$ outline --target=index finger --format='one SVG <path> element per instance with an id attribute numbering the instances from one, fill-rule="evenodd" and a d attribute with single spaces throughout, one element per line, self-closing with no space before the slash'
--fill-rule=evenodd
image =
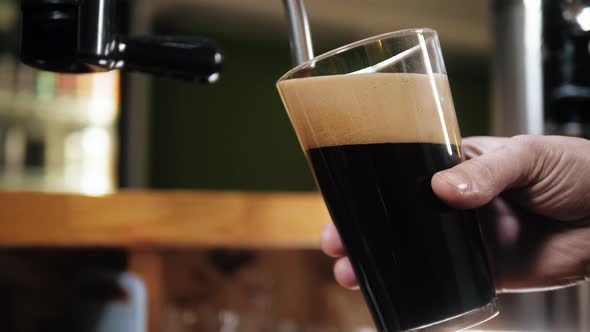
<path id="1" fill-rule="evenodd" d="M 327 255 L 333 257 L 340 257 L 345 256 L 345 251 L 341 240 L 337 230 L 334 224 L 331 222 L 326 224 L 322 233 L 320 241 L 322 251 Z"/>

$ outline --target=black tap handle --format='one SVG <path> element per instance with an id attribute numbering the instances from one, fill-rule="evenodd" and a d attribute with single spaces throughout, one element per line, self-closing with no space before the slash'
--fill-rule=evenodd
<path id="1" fill-rule="evenodd" d="M 205 39 L 159 36 L 142 36 L 138 37 L 122 37 L 119 42 L 118 47 L 119 58 L 123 61 L 123 69 L 144 72 L 175 79 L 179 79 L 196 82 L 209 83 L 215 82 L 219 76 L 222 64 L 222 57 L 216 46 L 211 42 Z"/>

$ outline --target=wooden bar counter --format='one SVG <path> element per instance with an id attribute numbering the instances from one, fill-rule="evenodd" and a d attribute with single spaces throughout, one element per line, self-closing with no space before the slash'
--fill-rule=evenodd
<path id="1" fill-rule="evenodd" d="M 220 248 L 235 249 L 319 249 L 319 235 L 324 224 L 330 219 L 321 196 L 317 193 L 271 192 L 166 191 L 124 191 L 102 196 L 91 196 L 35 192 L 1 191 L 0 196 L 0 248 L 67 248 L 108 248 L 123 249 L 127 254 L 127 270 L 142 278 L 147 294 L 147 332 L 161 331 L 163 306 L 166 292 L 163 253 L 170 249 L 174 250 Z"/>
<path id="2" fill-rule="evenodd" d="M 263 193 L 191 191 L 123 191 L 103 196 L 87 196 L 71 194 L 58 194 L 23 192 L 0 192 L 0 246 L 84 247 L 160 248 L 179 247 L 263 247 L 318 248 L 321 227 L 330 219 L 320 195 L 315 193 Z"/>

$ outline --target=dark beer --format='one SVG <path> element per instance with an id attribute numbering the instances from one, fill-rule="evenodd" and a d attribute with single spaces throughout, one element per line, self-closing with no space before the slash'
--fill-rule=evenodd
<path id="1" fill-rule="evenodd" d="M 375 73 L 371 74 L 337 75 L 286 80 L 278 84 L 292 122 L 313 169 L 318 184 L 340 234 L 377 327 L 382 332 L 398 332 L 441 323 L 445 330 L 465 328 L 493 316 L 495 292 L 488 267 L 478 223 L 474 211 L 457 210 L 444 205 L 434 194 L 431 187 L 432 176 L 438 171 L 452 167 L 461 161 L 460 136 L 447 78 L 443 74 Z"/>
<path id="2" fill-rule="evenodd" d="M 455 210 L 446 206 L 433 195 L 430 182 L 434 173 L 459 163 L 457 147 L 452 145 L 455 154 L 449 155 L 446 145 L 426 143 L 384 143 L 336 146 L 309 149 L 308 153 L 317 181 L 344 243 L 369 306 L 380 331 L 399 331 L 418 327 L 453 317 L 488 304 L 495 296 L 474 211 Z"/>

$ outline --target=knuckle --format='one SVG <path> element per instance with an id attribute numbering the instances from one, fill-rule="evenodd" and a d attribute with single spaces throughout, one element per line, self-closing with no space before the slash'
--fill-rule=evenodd
<path id="1" fill-rule="evenodd" d="M 518 135 L 511 138 L 512 143 L 514 143 L 510 145 L 517 150 L 520 155 L 530 155 L 537 156 L 543 153 L 547 144 L 545 136 L 535 135 Z"/>
<path id="2" fill-rule="evenodd" d="M 548 148 L 550 145 L 547 137 L 538 135 L 519 135 L 512 138 L 514 142 L 510 147 L 513 151 L 514 159 L 514 163 L 517 164 L 523 176 L 527 178 L 532 178 L 539 172 L 539 168 L 544 164 L 548 153 L 550 149 Z"/>
<path id="3" fill-rule="evenodd" d="M 495 186 L 497 182 L 497 177 L 496 173 L 486 160 L 483 158 L 476 158 L 471 160 L 471 167 L 473 170 L 475 176 L 479 179 L 480 183 L 483 182 L 484 186 L 483 187 L 484 191 L 492 191 Z"/>

